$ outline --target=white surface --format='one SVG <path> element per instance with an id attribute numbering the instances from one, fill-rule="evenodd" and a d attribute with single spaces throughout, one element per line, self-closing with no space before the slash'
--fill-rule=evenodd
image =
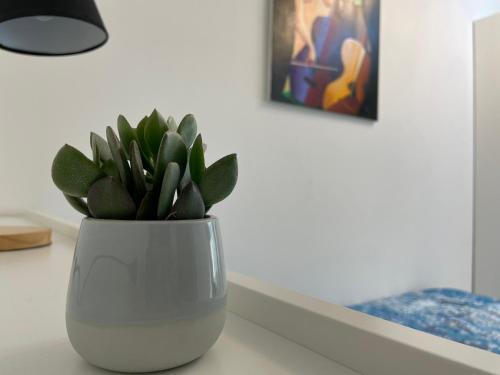
<path id="1" fill-rule="evenodd" d="M 498 102 L 500 95 L 500 77 L 498 69 L 500 65 L 500 14 L 480 21 L 475 24 L 476 72 L 476 159 L 475 216 L 475 291 L 500 298 L 500 230 L 500 107 Z"/>
<path id="2" fill-rule="evenodd" d="M 229 302 L 228 307 L 231 311 L 248 320 L 252 321 L 337 362 L 366 375 L 420 375 L 425 374 L 482 375 L 500 375 L 500 356 L 496 354 L 431 335 L 329 303 L 238 274 L 230 274 Z"/>
<path id="3" fill-rule="evenodd" d="M 45 248 L 22 251 L 0 253 L 0 298 L 2 305 L 0 312 L 0 375 L 51 374 L 108 374 L 109 372 L 90 366 L 73 351 L 67 338 L 64 320 L 66 286 L 73 252 L 74 240 L 54 234 L 54 245 Z M 258 374 L 281 375 L 302 374 L 335 375 L 355 375 L 355 373 L 327 359 L 241 318 L 229 313 L 228 318 L 223 334 L 212 350 L 199 360 L 187 366 L 168 372 L 168 374 L 202 375 L 253 375 Z M 22 219 L 0 218 L 0 224 L 24 224 Z"/>
<path id="4" fill-rule="evenodd" d="M 111 36 L 108 45 L 90 54 L 56 59 L 22 56 L 0 52 L 0 128 L 0 166 L 4 183 L 0 184 L 0 206 L 26 206 L 74 220 L 79 220 L 50 181 L 50 166 L 57 149 L 66 142 L 89 152 L 88 137 L 90 129 L 103 134 L 104 126 L 113 123 L 121 111 L 134 122 L 155 106 L 167 115 L 169 111 L 178 118 L 186 112 L 195 112 L 207 143 L 209 162 L 232 151 L 239 154 L 240 178 L 236 193 L 212 211 L 220 217 L 229 268 L 334 302 L 345 304 L 419 288 L 445 286 L 469 289 L 471 282 L 472 214 L 472 20 L 500 9 L 500 0 L 382 0 L 380 83 L 380 122 L 374 123 L 266 102 L 268 0 L 237 1 L 231 0 L 103 0 L 97 2 Z"/>
<path id="5" fill-rule="evenodd" d="M 366 375 L 401 375 L 401 368 L 408 375 L 433 374 L 476 375 L 500 375 L 500 356 L 481 350 L 417 331 L 332 304 L 258 280 L 234 273 L 228 273 L 229 298 L 228 309 L 242 318 L 255 323 L 311 350 Z M 63 221 L 51 218 L 41 213 L 28 212 L 22 216 L 45 226 L 49 225 L 59 232 L 65 233 L 75 242 L 78 232 L 78 227 Z M 243 341 L 247 346 L 252 333 L 237 331 L 242 333 Z M 305 366 L 310 366 L 307 373 L 313 374 L 317 366 L 306 362 Z M 285 345 L 282 349 L 296 356 L 296 350 Z M 276 354 L 264 345 L 266 351 L 274 359 Z M 197 366 L 196 371 L 208 371 L 209 366 L 201 368 Z M 251 359 L 255 357 L 252 353 L 240 352 Z M 67 250 L 66 254 L 72 252 L 70 246 L 64 246 Z M 66 365 L 62 359 L 57 365 Z M 251 329 L 262 330 L 251 325 Z M 297 371 L 304 371 L 303 367 L 299 367 Z M 72 242 L 69 238 L 67 243 L 71 246 Z M 260 347 L 263 342 L 255 342 Z M 272 371 L 277 371 L 273 363 Z M 267 366 L 262 373 L 267 374 Z M 230 314 L 230 321 L 235 317 Z M 276 345 L 276 340 L 269 345 Z M 322 369 L 323 362 L 319 363 Z M 263 339 L 258 331 L 258 336 Z"/>

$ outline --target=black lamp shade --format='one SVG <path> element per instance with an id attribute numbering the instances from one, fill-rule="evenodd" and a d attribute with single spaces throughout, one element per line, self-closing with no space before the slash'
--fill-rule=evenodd
<path id="1" fill-rule="evenodd" d="M 104 44 L 108 38 L 108 34 L 93 0 L 0 0 L 0 48 L 22 53 L 37 55 L 66 55 L 84 52 L 94 49 Z"/>

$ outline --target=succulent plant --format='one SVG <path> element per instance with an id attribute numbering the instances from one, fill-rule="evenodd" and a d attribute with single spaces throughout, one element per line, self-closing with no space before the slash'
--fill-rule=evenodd
<path id="1" fill-rule="evenodd" d="M 236 154 L 223 157 L 207 168 L 205 164 L 205 147 L 201 134 L 197 134 L 197 124 L 193 115 L 186 115 L 178 126 L 172 116 L 165 120 L 158 111 L 154 110 L 150 115 L 143 118 L 134 129 L 123 115 L 119 115 L 117 123 L 119 138 L 109 125 L 106 130 L 106 140 L 92 132 L 90 136 L 90 143 L 92 151 L 92 160 L 75 148 L 66 144 L 58 152 L 52 164 L 52 177 L 55 184 L 63 193 L 70 205 L 82 214 L 99 219 L 134 220 L 187 220 L 204 218 L 212 206 L 226 198 L 233 190 L 237 180 L 238 169 Z"/>

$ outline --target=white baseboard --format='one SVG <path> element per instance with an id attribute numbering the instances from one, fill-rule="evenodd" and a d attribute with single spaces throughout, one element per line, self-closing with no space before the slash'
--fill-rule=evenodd
<path id="1" fill-rule="evenodd" d="M 59 233 L 72 238 L 77 239 L 79 230 L 79 226 L 69 222 L 41 212 L 28 210 L 24 212 L 19 213 L 20 216 L 24 216 L 28 219 L 41 224 L 49 227 Z"/>

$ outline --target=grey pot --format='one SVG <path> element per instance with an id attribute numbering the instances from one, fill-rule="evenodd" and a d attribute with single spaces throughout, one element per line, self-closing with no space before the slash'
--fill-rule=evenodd
<path id="1" fill-rule="evenodd" d="M 211 217 L 206 219 L 190 221 L 123 221 L 86 219 L 82 221 L 74 258 L 67 297 L 66 322 L 69 338 L 75 350 L 90 363 L 105 369 L 123 372 L 148 372 L 169 369 L 189 362 L 203 355 L 217 340 L 224 325 L 227 290 L 221 238 L 217 218 Z"/>

